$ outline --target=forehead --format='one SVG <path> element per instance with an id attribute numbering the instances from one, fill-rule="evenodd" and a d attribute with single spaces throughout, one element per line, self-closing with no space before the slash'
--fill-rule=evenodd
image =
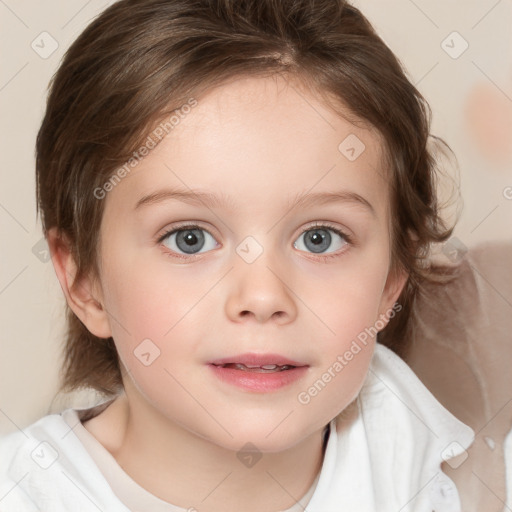
<path id="1" fill-rule="evenodd" d="M 373 128 L 353 124 L 299 83 L 274 76 L 266 78 L 244 77 L 216 87 L 197 99 L 197 104 L 179 116 L 179 120 L 157 146 L 151 150 L 108 197 L 108 202 L 135 204 L 139 198 L 167 185 L 191 190 L 200 189 L 220 194 L 235 206 L 261 203 L 263 197 L 267 204 L 278 201 L 287 201 L 307 191 L 318 192 L 347 188 L 367 198 L 377 210 L 386 211 L 388 198 L 385 171 L 383 164 L 384 147 L 380 136 Z"/>

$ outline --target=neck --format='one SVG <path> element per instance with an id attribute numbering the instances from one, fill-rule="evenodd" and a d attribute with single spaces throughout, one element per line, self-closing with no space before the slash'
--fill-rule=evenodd
<path id="1" fill-rule="evenodd" d="M 86 428 L 103 444 L 130 477 L 149 492 L 164 501 L 185 509 L 196 509 L 202 512 L 251 512 L 284 510 L 293 506 L 310 488 L 320 470 L 323 459 L 324 429 L 319 430 L 291 448 L 277 453 L 241 453 L 225 449 L 169 420 L 147 402 L 123 393 L 100 415 L 85 424 Z"/>

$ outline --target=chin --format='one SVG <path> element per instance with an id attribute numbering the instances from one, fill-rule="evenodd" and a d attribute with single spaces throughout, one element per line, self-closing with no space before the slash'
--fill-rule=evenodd
<path id="1" fill-rule="evenodd" d="M 281 418 L 279 420 L 267 425 L 243 425 L 238 424 L 236 427 L 232 425 L 229 431 L 233 437 L 222 436 L 222 440 L 217 436 L 216 440 L 209 439 L 218 445 L 226 449 L 237 452 L 244 451 L 269 454 L 283 452 L 292 448 L 306 439 L 311 435 L 311 432 L 305 433 L 296 430 L 295 427 L 292 431 L 289 424 L 287 429 L 285 423 L 289 420 L 285 420 L 280 426 Z"/>

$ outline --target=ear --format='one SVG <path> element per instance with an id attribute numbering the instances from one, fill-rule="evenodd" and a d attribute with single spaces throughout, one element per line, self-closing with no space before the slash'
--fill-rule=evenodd
<path id="1" fill-rule="evenodd" d="M 102 304 L 102 294 L 98 282 L 89 275 L 76 280 L 77 268 L 67 238 L 62 234 L 58 232 L 57 228 L 51 228 L 47 235 L 47 239 L 54 268 L 67 302 L 69 306 L 76 315 L 92 334 L 100 338 L 108 338 L 112 336 L 109 322 L 108 315 Z"/>
<path id="2" fill-rule="evenodd" d="M 394 316 L 393 308 L 407 282 L 409 276 L 405 271 L 392 268 L 388 273 L 388 275 L 379 306 L 379 318 L 387 325 L 390 319 Z"/>

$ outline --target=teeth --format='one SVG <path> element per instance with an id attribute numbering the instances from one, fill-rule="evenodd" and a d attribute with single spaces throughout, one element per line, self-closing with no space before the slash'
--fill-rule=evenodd
<path id="1" fill-rule="evenodd" d="M 261 365 L 248 365 L 250 364 L 245 365 L 241 363 L 236 363 L 238 364 L 246 369 L 255 369 L 259 368 L 267 370 L 274 370 L 279 367 L 275 364 L 264 365 L 260 366 Z"/>
<path id="2" fill-rule="evenodd" d="M 275 364 L 269 364 L 260 366 L 254 365 L 245 365 L 241 363 L 227 363 L 227 364 L 220 365 L 225 368 L 232 368 L 244 371 L 251 371 L 263 373 L 266 372 L 272 372 L 288 370 L 295 367 L 290 365 L 284 365 L 280 366 Z"/>

